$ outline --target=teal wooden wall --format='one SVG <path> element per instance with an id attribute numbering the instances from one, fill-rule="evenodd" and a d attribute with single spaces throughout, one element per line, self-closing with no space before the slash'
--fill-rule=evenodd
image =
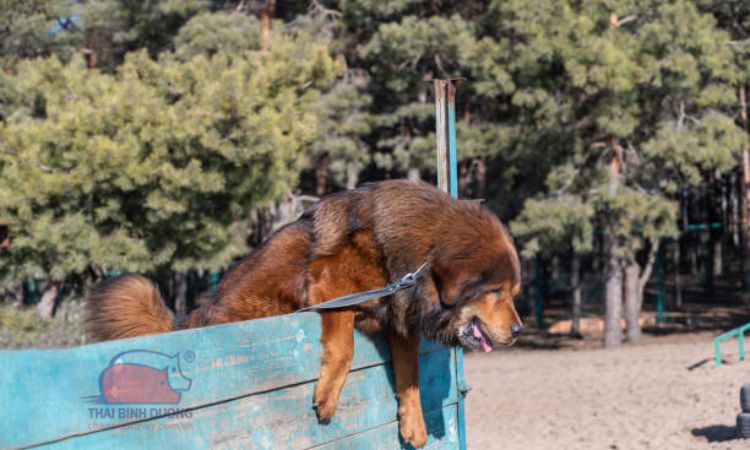
<path id="1" fill-rule="evenodd" d="M 320 348 L 319 316 L 315 313 L 305 313 L 57 350 L 0 351 L 0 449 L 43 445 L 58 448 L 278 448 L 390 449 L 403 447 L 398 434 L 397 409 L 388 346 L 382 337 L 356 334 L 354 361 L 334 419 L 326 425 L 318 424 L 312 405 L 313 392 L 319 368 Z M 134 350 L 143 350 L 179 356 L 180 371 L 192 382 L 177 404 L 106 404 L 99 397 L 100 376 L 117 354 Z M 420 358 L 420 383 L 429 436 L 427 448 L 456 449 L 465 447 L 461 385 L 461 356 L 455 350 L 423 341 Z M 170 417 L 168 408 L 178 408 L 182 413 Z"/>

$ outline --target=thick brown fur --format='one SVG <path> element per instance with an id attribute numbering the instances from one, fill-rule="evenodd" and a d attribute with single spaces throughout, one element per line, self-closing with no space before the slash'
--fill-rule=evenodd
<path id="1" fill-rule="evenodd" d="M 129 274 L 124 276 L 111 278 L 98 285 L 90 294 L 87 304 L 87 330 L 89 337 L 95 340 L 103 340 L 116 339 L 167 332 L 172 330 L 173 314 L 165 305 L 155 285 L 150 281 L 142 276 Z"/>
<path id="2" fill-rule="evenodd" d="M 320 421 L 327 421 L 333 416 L 353 358 L 353 327 L 369 331 L 385 328 L 392 348 L 401 433 L 405 440 L 418 448 L 426 443 L 427 436 L 419 398 L 418 373 L 418 349 L 421 336 L 449 345 L 461 345 L 473 348 L 513 344 L 522 324 L 512 303 L 520 287 L 520 263 L 510 235 L 493 214 L 476 204 L 454 200 L 428 184 L 399 180 L 370 184 L 359 189 L 326 196 L 296 222 L 281 229 L 242 261 L 225 277 L 213 298 L 191 314 L 184 327 L 196 327 L 283 314 L 347 294 L 377 288 L 414 270 L 426 261 L 429 265 L 416 286 L 386 299 L 377 299 L 352 308 L 321 313 L 323 357 L 314 399 Z M 113 339 L 172 330 L 172 318 L 152 283 L 134 274 L 108 281 L 94 291 L 89 303 L 89 332 L 94 339 Z"/>

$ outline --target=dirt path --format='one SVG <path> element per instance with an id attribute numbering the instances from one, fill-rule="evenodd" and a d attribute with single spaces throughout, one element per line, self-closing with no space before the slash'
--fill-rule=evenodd
<path id="1" fill-rule="evenodd" d="M 728 363 L 719 368 L 713 367 L 712 333 L 650 338 L 646 344 L 610 350 L 522 350 L 500 351 L 487 355 L 474 353 L 466 355 L 465 373 L 472 390 L 467 399 L 468 445 L 470 449 L 555 449 L 750 449 L 750 440 L 734 439 L 735 416 L 739 411 L 739 391 L 741 384 L 750 383 L 750 361 L 737 362 L 736 341 L 726 346 Z"/>

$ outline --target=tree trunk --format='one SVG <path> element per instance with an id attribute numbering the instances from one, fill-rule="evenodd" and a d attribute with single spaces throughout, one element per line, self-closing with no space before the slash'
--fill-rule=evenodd
<path id="1" fill-rule="evenodd" d="M 712 171 L 709 178 L 708 201 L 708 230 L 710 237 L 710 256 L 712 260 L 710 263 L 712 280 L 721 275 L 723 271 L 722 256 L 723 225 L 725 222 L 725 207 L 724 198 L 722 194 L 722 181 L 720 175 L 716 171 Z M 722 228 L 714 228 L 714 224 L 721 224 Z"/>
<path id="2" fill-rule="evenodd" d="M 187 315 L 187 301 L 188 281 L 186 272 L 178 272 L 174 274 L 174 292 L 175 298 L 174 302 L 175 308 L 175 312 L 178 317 Z"/>
<path id="3" fill-rule="evenodd" d="M 572 293 L 571 329 L 571 335 L 576 336 L 580 336 L 580 323 L 582 302 L 580 272 L 580 267 L 581 259 L 579 254 L 574 251 L 571 260 L 571 264 L 570 281 Z"/>
<path id="4" fill-rule="evenodd" d="M 272 226 L 273 229 L 278 224 L 285 224 L 295 220 L 300 215 L 299 201 L 296 195 L 292 191 L 287 191 L 283 197 L 278 203 L 276 209 L 277 212 L 275 222 Z"/>
<path id="5" fill-rule="evenodd" d="M 466 193 L 471 180 L 471 172 L 472 166 L 471 161 L 467 160 L 458 162 L 458 172 L 457 176 L 458 180 L 458 188 L 459 192 Z"/>
<path id="6" fill-rule="evenodd" d="M 545 277 L 544 270 L 544 266 L 541 260 L 542 258 L 537 254 L 533 260 L 533 293 L 534 291 L 533 300 L 533 305 L 532 303 L 537 328 L 541 329 L 545 328 L 544 317 L 544 305 L 543 305 L 546 292 L 545 293 L 544 281 Z"/>
<path id="7" fill-rule="evenodd" d="M 730 174 L 729 190 L 731 217 L 732 242 L 735 248 L 739 250 L 741 245 L 740 236 L 741 221 L 738 202 L 739 194 L 739 184 L 735 173 Z"/>
<path id="8" fill-rule="evenodd" d="M 717 231 L 713 236 L 713 273 L 714 277 L 723 275 L 723 253 L 722 238 L 721 233 Z"/>
<path id="9" fill-rule="evenodd" d="M 349 191 L 355 189 L 358 183 L 359 179 L 359 174 L 357 170 L 353 164 L 349 164 L 347 167 L 347 178 L 346 187 Z"/>
<path id="10" fill-rule="evenodd" d="M 421 179 L 419 168 L 418 168 L 413 167 L 408 169 L 408 171 L 407 178 L 411 181 L 420 181 Z"/>
<path id="11" fill-rule="evenodd" d="M 476 197 L 479 198 L 484 198 L 486 191 L 486 165 L 485 161 L 484 156 L 479 156 L 476 160 L 475 172 L 477 188 Z"/>
<path id="12" fill-rule="evenodd" d="M 713 234 L 710 229 L 701 233 L 701 240 L 702 256 L 704 280 L 704 295 L 712 295 L 714 291 L 714 257 L 713 253 L 714 249 L 711 241 Z"/>
<path id="13" fill-rule="evenodd" d="M 560 261 L 559 256 L 555 255 L 551 257 L 550 264 L 550 279 L 553 280 L 557 280 L 560 276 Z"/>
<path id="14" fill-rule="evenodd" d="M 696 242 L 699 238 L 697 239 L 694 234 L 692 235 L 688 234 L 688 254 L 690 265 L 690 273 L 693 278 L 698 278 L 700 272 L 699 263 L 698 246 Z"/>
<path id="15" fill-rule="evenodd" d="M 634 264 L 639 268 L 639 272 L 637 280 L 637 285 L 636 296 L 638 313 L 640 313 L 643 303 L 643 294 L 647 283 L 651 276 L 659 249 L 659 244 L 654 244 L 653 242 L 649 241 L 651 247 L 647 259 L 646 265 L 641 269 L 635 260 Z"/>
<path id="16" fill-rule="evenodd" d="M 606 299 L 605 328 L 604 347 L 615 347 L 621 345 L 622 339 L 621 321 L 622 313 L 623 273 L 621 261 L 617 256 L 610 255 L 606 271 Z"/>
<path id="17" fill-rule="evenodd" d="M 606 282 L 606 302 L 604 347 L 613 347 L 621 345 L 622 339 L 621 318 L 622 314 L 623 270 L 621 259 L 613 253 L 616 246 L 613 241 L 614 237 L 605 235 L 605 239 L 607 251 Z M 615 195 L 621 182 L 621 176 L 622 148 L 615 138 L 611 138 L 608 144 L 611 154 L 610 166 L 611 176 L 609 184 L 609 195 Z"/>
<path id="18" fill-rule="evenodd" d="M 632 258 L 628 258 L 625 262 L 624 272 L 624 283 L 623 290 L 625 315 L 627 330 L 627 340 L 632 343 L 639 343 L 641 339 L 641 327 L 639 322 L 640 314 L 640 307 L 638 299 L 640 267 Z"/>
<path id="19" fill-rule="evenodd" d="M 259 14 L 262 28 L 261 43 L 261 49 L 263 52 L 267 51 L 270 45 L 271 38 L 272 20 L 274 13 L 276 0 L 267 0 L 265 6 L 261 10 Z"/>
<path id="20" fill-rule="evenodd" d="M 48 320 L 52 319 L 59 290 L 60 282 L 51 278 L 47 288 L 43 294 L 41 299 L 37 307 L 37 312 L 40 318 L 44 320 Z"/>
<path id="21" fill-rule="evenodd" d="M 316 169 L 316 196 L 321 197 L 325 195 L 327 189 L 328 181 L 330 170 L 330 159 L 328 154 L 324 154 L 319 160 L 318 165 Z"/>
<path id="22" fill-rule="evenodd" d="M 740 239 L 742 244 L 741 252 L 742 282 L 742 288 L 745 293 L 750 293 L 750 209 L 750 199 L 748 198 L 750 195 L 750 150 L 747 148 L 742 149 L 742 174 L 740 180 L 740 191 L 739 206 L 741 221 Z M 745 131 L 750 131 L 748 127 L 748 120 L 746 96 L 746 88 L 744 84 L 739 88 L 740 118 L 740 122 Z"/>

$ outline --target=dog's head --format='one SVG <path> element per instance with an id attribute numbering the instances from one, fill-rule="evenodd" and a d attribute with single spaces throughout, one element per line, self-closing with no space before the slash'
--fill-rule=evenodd
<path id="1" fill-rule="evenodd" d="M 514 298 L 520 290 L 520 263 L 511 237 L 498 220 L 487 211 L 478 207 L 465 209 L 458 222 L 443 234 L 431 253 L 430 270 L 424 277 L 420 292 L 420 328 L 427 337 L 448 345 L 460 345 L 489 352 L 497 345 L 512 345 L 522 330 L 522 322 L 514 306 Z"/>
<path id="2" fill-rule="evenodd" d="M 521 331 L 522 324 L 512 302 L 520 287 L 520 263 L 511 237 L 499 220 L 488 210 L 476 204 L 451 199 L 447 194 L 426 183 L 416 183 L 404 180 L 389 180 L 330 197 L 319 204 L 314 213 L 316 241 L 312 253 L 325 255 L 334 254 L 357 230 L 371 232 L 386 269 L 392 281 L 414 270 L 426 261 L 428 265 L 416 287 L 399 293 L 376 315 L 402 333 L 419 330 L 429 339 L 448 345 L 458 345 L 490 351 L 494 345 L 511 345 Z"/>

